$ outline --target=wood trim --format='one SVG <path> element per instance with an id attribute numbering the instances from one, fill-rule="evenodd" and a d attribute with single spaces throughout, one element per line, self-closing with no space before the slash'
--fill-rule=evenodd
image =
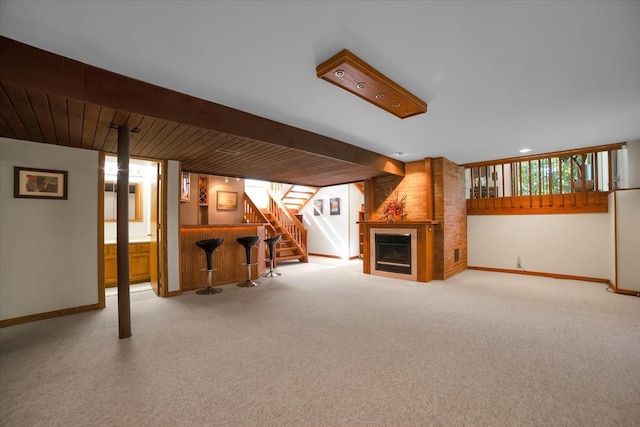
<path id="1" fill-rule="evenodd" d="M 161 251 L 161 256 L 156 264 L 158 271 L 159 296 L 166 297 L 169 291 L 168 290 L 169 285 L 168 280 L 168 215 L 168 194 L 169 188 L 168 178 L 169 162 L 165 160 L 158 161 L 161 174 L 161 178 L 158 184 L 161 195 L 161 206 L 157 207 L 160 220 L 160 229 L 157 238 L 157 244 Z M 181 170 L 178 164 L 178 183 L 181 179 Z M 180 199 L 180 187 L 175 189 L 178 193 L 178 202 Z M 178 212 L 180 211 L 178 206 Z"/>
<path id="2" fill-rule="evenodd" d="M 98 232 L 98 246 L 97 250 L 98 254 L 98 275 L 97 279 L 98 283 L 98 308 L 106 308 L 105 274 L 104 271 L 105 266 L 104 261 L 105 254 L 104 235 L 104 191 L 105 175 L 104 171 L 105 157 L 105 153 L 101 151 L 99 153 L 98 176 L 98 189 L 97 193 L 98 201 L 98 212 L 97 216 Z"/>
<path id="3" fill-rule="evenodd" d="M 618 272 L 619 262 L 618 257 L 618 230 L 617 207 L 617 199 L 616 192 L 613 192 L 613 205 L 614 213 L 613 211 L 614 223 L 614 268 L 615 282 L 612 287 L 616 293 L 618 290 L 617 284 L 619 281 Z"/>
<path id="4" fill-rule="evenodd" d="M 515 199 L 514 207 L 506 206 L 502 207 L 499 203 L 494 207 L 487 207 L 477 206 L 473 199 L 466 199 L 467 209 L 467 215 L 505 215 L 528 214 L 569 214 L 592 213 L 608 213 L 608 203 L 603 203 L 606 199 L 607 192 L 580 192 L 582 193 L 572 193 L 575 203 L 562 204 L 565 194 L 555 194 L 551 197 L 545 195 L 541 203 L 529 205 L 528 203 L 522 203 L 524 199 L 529 199 L 531 196 L 509 196 L 513 203 Z"/>
<path id="5" fill-rule="evenodd" d="M 618 294 L 621 294 L 633 296 L 640 297 L 640 291 L 628 290 L 617 288 L 613 288 L 613 287 L 611 288 L 615 290 L 613 291 Z"/>
<path id="6" fill-rule="evenodd" d="M 307 255 L 312 256 L 314 256 L 326 258 L 338 259 L 342 260 L 345 259 L 344 257 L 336 255 L 323 254 L 315 253 L 310 253 Z M 357 256 L 353 256 L 353 257 L 346 258 L 349 260 L 359 259 L 361 257 Z"/>
<path id="7" fill-rule="evenodd" d="M 467 265 L 467 269 L 472 270 L 486 271 L 495 272 L 505 273 L 526 275 L 546 277 L 560 279 L 566 279 L 611 284 L 610 279 L 605 279 L 582 276 L 569 275 L 563 274 L 540 272 L 506 269 L 486 267 L 468 266 Z"/>
<path id="8" fill-rule="evenodd" d="M 640 297 L 640 291 L 620 289 L 615 286 L 609 279 L 605 279 L 589 277 L 550 273 L 526 271 L 506 269 L 483 267 L 468 266 L 467 269 L 472 270 L 506 273 L 515 274 L 527 275 L 560 279 L 578 280 L 583 281 L 601 283 L 607 284 L 612 289 L 614 293 Z"/>
<path id="9" fill-rule="evenodd" d="M 0 328 L 1 328 L 37 321 L 47 319 L 94 310 L 104 308 L 99 306 L 99 304 L 88 305 L 64 309 L 24 316 L 8 319 L 0 320 Z"/>

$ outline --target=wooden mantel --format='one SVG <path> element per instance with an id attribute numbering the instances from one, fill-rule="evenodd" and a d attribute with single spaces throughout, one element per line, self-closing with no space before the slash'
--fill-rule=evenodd
<path id="1" fill-rule="evenodd" d="M 362 227 L 363 239 L 363 273 L 368 274 L 390 276 L 386 273 L 378 273 L 373 266 L 376 260 L 371 257 L 376 256 L 372 251 L 372 230 L 385 229 L 408 230 L 414 230 L 416 237 L 416 267 L 415 280 L 421 282 L 430 282 L 433 278 L 433 268 L 434 264 L 433 255 L 434 227 L 440 223 L 437 221 L 404 221 L 391 223 L 383 221 L 362 221 L 357 223 Z M 413 277 L 400 274 L 393 274 L 393 277 L 408 280 L 414 280 Z"/>

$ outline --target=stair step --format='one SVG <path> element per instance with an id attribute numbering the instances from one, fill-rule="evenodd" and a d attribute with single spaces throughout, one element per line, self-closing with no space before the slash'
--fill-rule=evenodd
<path id="1" fill-rule="evenodd" d="M 300 259 L 303 258 L 303 255 L 292 255 L 288 256 L 277 256 L 276 258 L 276 262 L 279 261 Z"/>

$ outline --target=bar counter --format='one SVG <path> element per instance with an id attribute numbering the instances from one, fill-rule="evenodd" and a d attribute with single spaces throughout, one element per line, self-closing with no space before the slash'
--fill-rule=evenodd
<path id="1" fill-rule="evenodd" d="M 251 267 L 252 280 L 258 278 L 266 271 L 264 239 L 266 235 L 265 224 L 243 224 L 224 224 L 189 226 L 180 226 L 180 284 L 182 292 L 207 287 L 206 257 L 203 250 L 196 246 L 195 242 L 200 240 L 216 238 L 223 238 L 223 243 L 213 254 L 213 270 L 212 286 L 243 282 L 247 280 L 246 254 L 244 247 L 237 242 L 235 238 L 247 236 L 260 236 L 260 243 L 252 251 L 252 264 L 258 264 Z"/>

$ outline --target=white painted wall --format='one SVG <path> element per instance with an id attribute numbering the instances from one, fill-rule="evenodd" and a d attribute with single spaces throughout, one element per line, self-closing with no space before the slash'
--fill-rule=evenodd
<path id="1" fill-rule="evenodd" d="M 198 225 L 199 194 L 198 183 L 198 174 L 190 173 L 190 196 L 189 201 L 184 202 L 180 202 L 179 209 L 180 220 L 180 225 Z"/>
<path id="2" fill-rule="evenodd" d="M 99 153 L 94 151 L 0 138 L 0 319 L 7 319 L 98 303 L 98 221 L 98 187 Z M 13 166 L 60 170 L 68 171 L 68 200 L 13 199 Z"/>
<path id="3" fill-rule="evenodd" d="M 607 232 L 609 236 L 608 249 L 609 255 L 608 259 L 609 267 L 607 278 L 611 283 L 616 284 L 616 261 L 615 244 L 616 246 L 615 237 L 616 232 L 615 217 L 615 192 L 610 192 L 608 195 L 608 228 Z"/>
<path id="4" fill-rule="evenodd" d="M 179 236 L 179 214 L 181 178 L 181 174 L 178 161 L 168 161 L 166 185 L 168 189 L 167 194 L 167 258 L 168 262 L 167 279 L 168 286 L 167 289 L 171 292 L 180 290 L 179 267 L 180 263 Z"/>
<path id="5" fill-rule="evenodd" d="M 475 215 L 467 217 L 468 233 L 468 266 L 474 266 L 515 270 L 517 257 L 520 256 L 523 269 L 534 272 L 554 273 L 604 279 L 610 277 L 611 269 L 611 238 L 609 213 L 599 214 L 516 215 Z"/>
<path id="6" fill-rule="evenodd" d="M 359 219 L 358 214 L 364 202 L 364 196 L 360 190 L 353 184 L 348 185 L 349 195 L 349 229 L 350 227 L 349 254 L 350 258 L 358 257 L 360 252 L 359 227 L 357 223 Z"/>
<path id="7" fill-rule="evenodd" d="M 627 178 L 627 182 L 628 186 L 625 188 L 640 188 L 640 139 L 636 139 L 627 143 L 627 163 L 628 167 Z"/>
<path id="8" fill-rule="evenodd" d="M 621 289 L 640 292 L 640 189 L 634 189 L 632 190 L 622 190 L 616 191 L 615 195 L 617 230 L 617 243 L 618 265 L 617 286 Z"/>
<path id="9" fill-rule="evenodd" d="M 302 209 L 304 224 L 308 231 L 307 245 L 309 253 L 346 259 L 358 255 L 357 249 L 358 245 L 357 218 L 357 211 L 364 200 L 362 194 L 354 187 L 355 192 L 351 191 L 352 184 L 321 188 L 307 204 Z M 330 215 L 330 202 L 331 198 L 340 198 L 340 215 Z M 322 198 L 324 205 L 323 215 L 319 216 L 314 215 L 314 201 Z M 354 205 L 357 206 L 355 214 L 351 212 Z M 360 194 L 359 198 L 356 192 Z"/>

